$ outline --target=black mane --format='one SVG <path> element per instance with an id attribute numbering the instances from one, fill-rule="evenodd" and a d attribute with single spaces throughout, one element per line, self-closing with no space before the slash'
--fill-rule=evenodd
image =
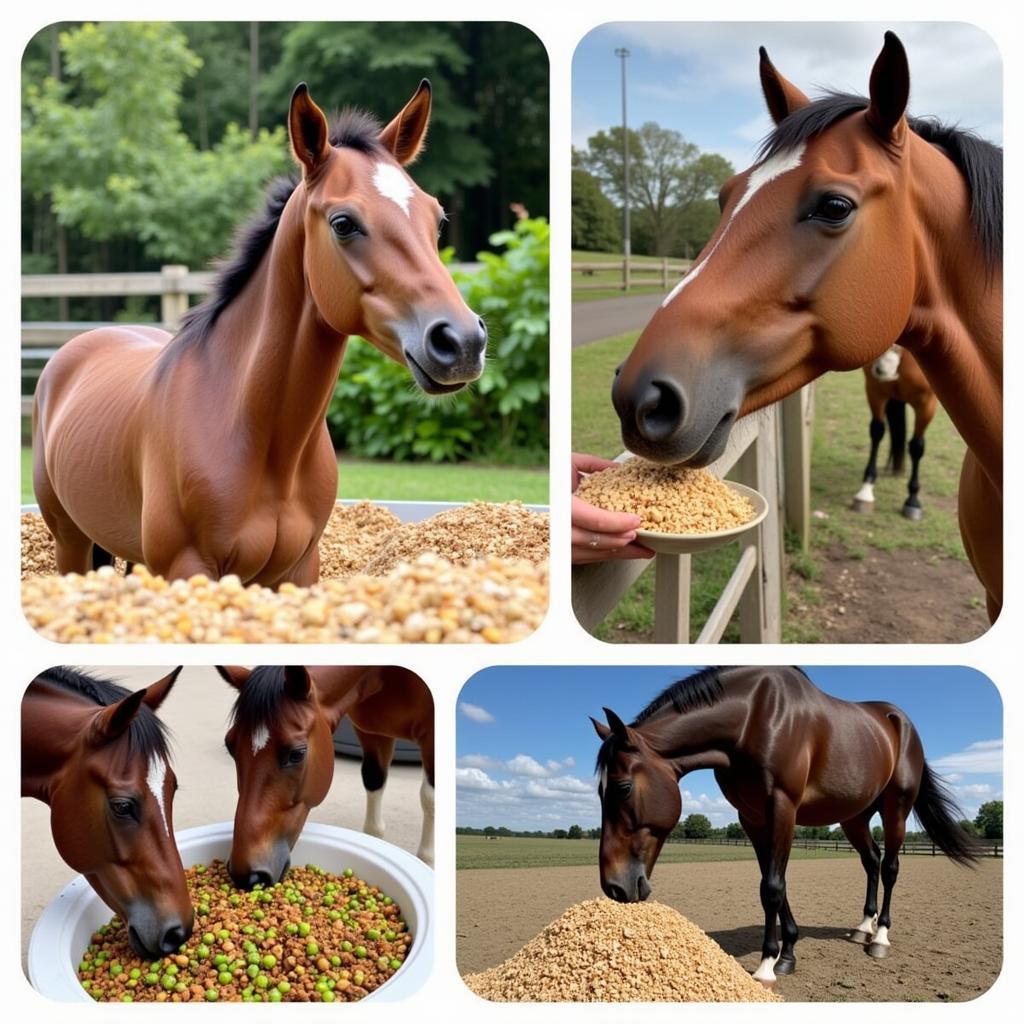
<path id="1" fill-rule="evenodd" d="M 231 716 L 231 725 L 238 725 L 245 733 L 250 734 L 262 726 L 266 726 L 276 718 L 284 695 L 285 671 L 283 666 L 261 666 L 253 669 L 251 674 L 244 687 L 240 690 L 232 709 Z"/>
<path id="2" fill-rule="evenodd" d="M 81 697 L 99 706 L 109 706 L 127 697 L 132 691 L 111 681 L 63 666 L 47 669 L 39 674 L 38 679 Z M 167 725 L 149 708 L 143 703 L 130 723 L 126 733 L 131 754 L 147 760 L 154 755 L 169 761 Z"/>
<path id="3" fill-rule="evenodd" d="M 286 204 L 301 180 L 295 175 L 277 177 L 269 184 L 263 211 L 239 229 L 234 240 L 230 256 L 216 265 L 217 274 L 208 298 L 185 314 L 173 342 L 173 349 L 203 342 L 221 313 L 241 292 L 253 275 L 271 245 Z M 355 108 L 346 108 L 337 115 L 330 127 L 329 138 L 331 146 L 349 148 L 367 154 L 385 154 L 386 150 L 379 141 L 380 123 L 372 114 Z"/>
<path id="4" fill-rule="evenodd" d="M 1003 239 L 1003 149 L 984 140 L 972 132 L 930 117 L 907 117 L 912 131 L 926 141 L 943 149 L 964 177 L 969 191 L 972 221 L 990 268 L 1001 262 Z M 794 111 L 781 121 L 761 143 L 756 158 L 759 162 L 817 136 L 845 117 L 867 108 L 869 100 L 865 97 L 841 92 L 828 92 L 822 97 Z"/>
<path id="5" fill-rule="evenodd" d="M 651 717 L 669 705 L 680 715 L 700 707 L 712 706 L 722 699 L 724 691 L 717 667 L 710 667 L 698 671 L 672 684 L 657 696 L 629 723 L 631 728 L 640 726 Z M 608 765 L 615 752 L 615 734 L 611 733 L 600 745 L 594 771 L 599 771 Z"/>

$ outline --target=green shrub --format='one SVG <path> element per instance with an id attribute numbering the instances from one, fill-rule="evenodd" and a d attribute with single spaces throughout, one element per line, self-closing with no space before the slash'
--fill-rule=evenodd
<path id="1" fill-rule="evenodd" d="M 352 339 L 328 413 L 328 424 L 336 446 L 356 456 L 451 461 L 473 458 L 505 462 L 540 462 L 546 458 L 548 436 L 549 252 L 549 226 L 543 219 L 518 221 L 514 229 L 491 235 L 490 244 L 505 247 L 502 253 L 484 252 L 477 255 L 484 268 L 475 274 L 456 273 L 455 279 L 468 305 L 485 319 L 489 334 L 487 367 L 481 379 L 455 395 L 431 399 L 417 390 L 406 368 L 388 359 L 362 339 Z"/>

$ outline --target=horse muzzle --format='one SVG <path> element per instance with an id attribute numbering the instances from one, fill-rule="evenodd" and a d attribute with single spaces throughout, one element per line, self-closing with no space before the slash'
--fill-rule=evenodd
<path id="1" fill-rule="evenodd" d="M 623 884 L 602 879 L 602 889 L 607 897 L 617 902 L 624 903 L 643 902 L 651 895 L 652 889 L 645 875 L 641 872 L 632 878 L 620 880 Z"/>
<path id="2" fill-rule="evenodd" d="M 458 324 L 452 320 L 440 319 L 431 323 L 417 340 L 402 345 L 403 356 L 418 386 L 427 394 L 436 395 L 456 392 L 468 383 L 479 378 L 483 371 L 488 331 L 481 318 L 475 317 L 467 324 Z"/>
<path id="3" fill-rule="evenodd" d="M 137 955 L 146 959 L 155 959 L 177 952 L 190 938 L 193 928 L 193 921 L 184 922 L 177 918 L 160 918 L 152 907 L 140 904 L 128 911 L 125 918 L 130 945 Z"/>

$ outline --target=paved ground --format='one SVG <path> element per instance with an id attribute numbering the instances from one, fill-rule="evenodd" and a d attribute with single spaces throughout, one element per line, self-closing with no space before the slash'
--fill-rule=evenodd
<path id="1" fill-rule="evenodd" d="M 664 297 L 661 293 L 632 295 L 600 300 L 577 302 L 572 305 L 572 344 L 574 348 L 599 340 L 643 328 L 660 305 Z"/>
<path id="2" fill-rule="evenodd" d="M 175 830 L 233 819 L 237 794 L 233 763 L 222 745 L 234 693 L 211 668 L 187 667 L 159 713 L 171 728 L 175 770 L 180 788 L 173 805 Z M 75 874 L 62 862 L 53 845 L 49 825 L 49 809 L 38 800 L 22 800 L 22 953 L 24 961 L 31 930 L 43 908 Z M 390 773 L 384 804 L 387 840 L 415 854 L 419 842 L 421 818 L 419 801 L 420 767 L 395 765 Z M 332 787 L 327 799 L 309 815 L 312 821 L 361 830 L 365 805 L 358 760 L 338 757 Z M 116 680 L 134 690 L 160 678 L 169 668 L 95 668 L 96 673 Z"/>

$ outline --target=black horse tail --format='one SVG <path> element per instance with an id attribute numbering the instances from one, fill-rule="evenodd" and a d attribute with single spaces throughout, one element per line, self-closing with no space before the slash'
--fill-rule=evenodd
<path id="1" fill-rule="evenodd" d="M 888 425 L 890 438 L 890 449 L 888 458 L 887 467 L 892 473 L 899 473 L 903 470 L 907 448 L 907 427 L 906 402 L 896 399 L 889 399 L 886 404 L 885 413 Z"/>
<path id="2" fill-rule="evenodd" d="M 963 866 L 972 866 L 977 862 L 979 855 L 975 840 L 957 823 L 962 814 L 947 786 L 935 773 L 928 764 L 924 762 L 918 795 L 914 805 L 915 813 L 928 836 L 950 859 Z"/>

